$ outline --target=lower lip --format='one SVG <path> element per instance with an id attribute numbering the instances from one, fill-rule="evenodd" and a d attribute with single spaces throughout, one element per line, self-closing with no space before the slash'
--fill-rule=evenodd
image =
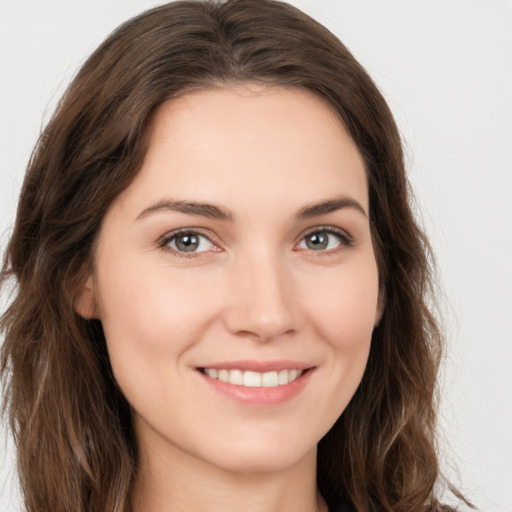
<path id="1" fill-rule="evenodd" d="M 283 404 L 298 395 L 306 386 L 314 370 L 312 367 L 306 371 L 296 379 L 290 383 L 274 387 L 247 387 L 239 385 L 235 385 L 212 378 L 198 370 L 198 373 L 209 386 L 214 390 L 237 401 L 253 405 L 262 405 L 266 406 Z"/>

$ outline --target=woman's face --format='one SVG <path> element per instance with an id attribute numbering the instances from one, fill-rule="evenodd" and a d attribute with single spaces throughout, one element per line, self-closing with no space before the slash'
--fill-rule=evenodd
<path id="1" fill-rule="evenodd" d="M 361 380 L 367 360 L 372 332 L 380 314 L 377 268 L 369 228 L 367 183 L 362 158 L 336 117 L 320 99 L 302 90 L 245 86 L 192 93 L 164 104 L 157 113 L 146 158 L 132 185 L 118 197 L 104 219 L 95 256 L 95 270 L 77 304 L 81 314 L 98 317 L 103 325 L 114 374 L 134 413 L 135 427 L 141 452 L 178 461 L 187 458 L 234 471 L 269 471 L 287 468 L 315 453 L 316 445 L 346 407 Z"/>

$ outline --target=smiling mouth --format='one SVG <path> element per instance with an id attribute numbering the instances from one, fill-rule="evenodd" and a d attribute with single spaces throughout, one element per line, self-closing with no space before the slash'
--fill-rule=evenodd
<path id="1" fill-rule="evenodd" d="M 245 371 L 238 369 L 227 369 L 199 368 L 200 372 L 211 378 L 219 381 L 237 386 L 252 388 L 270 388 L 282 386 L 289 384 L 297 379 L 309 370 L 296 369 L 294 368 L 267 372 Z"/>

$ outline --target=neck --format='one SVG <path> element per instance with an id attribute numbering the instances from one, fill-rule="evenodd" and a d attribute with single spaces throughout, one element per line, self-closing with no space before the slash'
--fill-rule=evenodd
<path id="1" fill-rule="evenodd" d="M 133 512 L 188 512 L 192 511 L 219 512 L 294 512 L 327 512 L 327 507 L 317 492 L 316 481 L 316 450 L 308 453 L 293 465 L 277 471 L 241 473 L 218 467 L 182 451 L 168 446 L 164 450 L 157 446 L 140 447 L 139 467 L 132 495 Z"/>

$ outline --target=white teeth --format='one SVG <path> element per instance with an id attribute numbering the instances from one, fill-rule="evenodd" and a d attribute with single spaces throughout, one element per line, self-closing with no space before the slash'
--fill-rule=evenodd
<path id="1" fill-rule="evenodd" d="M 243 385 L 246 387 L 261 387 L 261 383 L 262 377 L 261 373 L 250 371 L 245 371 L 243 377 Z"/>
<path id="2" fill-rule="evenodd" d="M 278 384 L 278 375 L 276 371 L 272 371 L 272 372 L 263 373 L 262 376 L 262 386 L 265 387 L 276 387 Z"/>
<path id="3" fill-rule="evenodd" d="M 206 373 L 209 377 L 217 379 L 218 377 L 218 370 L 214 369 L 206 369 L 205 371 Z"/>
<path id="4" fill-rule="evenodd" d="M 235 385 L 250 387 L 276 387 L 281 385 L 285 385 L 295 380 L 304 373 L 302 370 L 294 369 L 267 372 L 263 373 L 251 371 L 244 371 L 237 369 L 228 370 L 226 369 L 215 369 L 205 368 L 204 373 L 210 377 L 217 380 Z"/>
<path id="5" fill-rule="evenodd" d="M 239 385 L 243 385 L 244 383 L 244 376 L 242 371 L 238 370 L 233 370 L 229 371 L 229 382 L 230 384 Z"/>
<path id="6" fill-rule="evenodd" d="M 281 385 L 287 384 L 289 381 L 288 374 L 288 370 L 282 370 L 279 372 L 278 379 L 278 384 Z"/>

